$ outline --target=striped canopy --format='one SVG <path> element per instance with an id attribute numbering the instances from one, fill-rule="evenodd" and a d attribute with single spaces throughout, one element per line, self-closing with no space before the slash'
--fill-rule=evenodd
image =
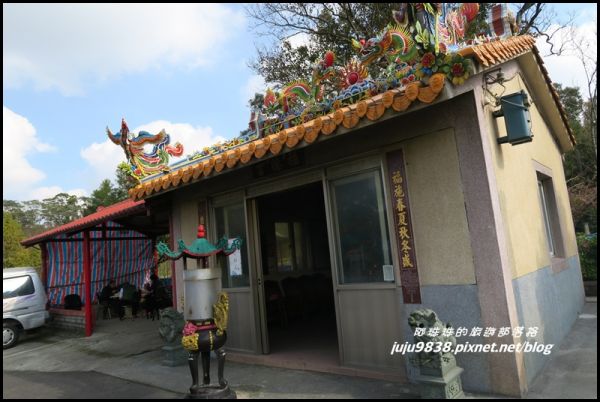
<path id="1" fill-rule="evenodd" d="M 113 278 L 118 285 L 127 281 L 139 288 L 147 281 L 154 267 L 154 256 L 151 239 L 138 232 L 131 230 L 113 230 L 123 226 L 110 221 L 105 224 L 110 230 L 106 230 L 106 238 L 129 238 L 127 239 L 93 241 L 102 237 L 103 231 L 90 231 L 91 271 L 91 300 L 95 299 L 98 292 Z M 72 236 L 58 235 L 51 241 L 39 244 L 42 247 L 46 247 L 48 268 L 46 283 L 50 304 L 55 307 L 64 303 L 64 297 L 69 294 L 78 294 L 83 302 L 85 301 L 83 267 L 83 232 Z"/>

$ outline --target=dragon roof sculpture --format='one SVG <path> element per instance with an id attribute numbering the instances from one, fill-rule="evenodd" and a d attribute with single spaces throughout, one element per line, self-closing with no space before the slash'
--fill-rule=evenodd
<path id="1" fill-rule="evenodd" d="M 440 76 L 454 85 L 462 85 L 474 71 L 471 59 L 460 54 L 464 48 L 513 35 L 512 17 L 505 3 L 494 5 L 488 17 L 489 30 L 474 38 L 466 38 L 467 28 L 479 12 L 479 3 L 401 3 L 398 10 L 392 12 L 390 25 L 369 39 L 348 39 L 349 44 L 357 54 L 345 62 L 338 59 L 332 51 L 327 51 L 321 59 L 314 63 L 310 80 L 301 80 L 267 89 L 264 96 L 258 97 L 252 103 L 248 128 L 238 137 L 206 147 L 187 156 L 185 160 L 176 163 L 170 167 L 177 170 L 246 145 L 255 141 L 330 114 L 340 109 L 394 89 L 402 90 L 415 83 L 428 86 L 435 80 L 434 86 L 439 87 Z M 168 146 L 168 135 L 162 131 L 154 137 L 142 131 L 138 137 L 118 135 L 114 136 L 107 130 L 112 141 L 122 146 L 131 165 L 124 167 L 139 181 L 145 182 L 169 171 L 167 154 L 180 155 L 183 150 L 179 143 L 175 148 Z M 151 137 L 158 144 L 150 154 L 143 154 L 141 145 Z"/>
<path id="2" fill-rule="evenodd" d="M 389 25 L 380 33 L 369 39 L 349 39 L 350 44 L 356 52 L 356 56 L 344 63 L 340 63 L 333 51 L 328 51 L 313 66 L 313 71 L 310 81 L 297 81 L 275 88 L 268 88 L 261 104 L 253 103 L 248 130 L 244 134 L 231 140 L 208 147 L 189 156 L 189 160 L 203 159 L 245 144 L 252 141 L 325 115 L 335 110 L 394 88 L 403 87 L 418 80 L 426 84 L 434 73 L 443 73 L 449 81 L 456 85 L 462 84 L 472 72 L 471 61 L 454 52 L 461 48 L 476 43 L 472 40 L 468 41 L 465 36 L 468 25 L 477 15 L 479 8 L 478 3 L 445 4 L 441 3 L 402 3 L 392 16 L 394 22 Z M 372 77 L 369 70 L 370 65 L 388 64 L 385 69 L 380 69 L 378 76 Z M 479 37 L 478 42 L 491 41 L 491 35 Z"/>
<path id="3" fill-rule="evenodd" d="M 168 165 L 169 155 L 176 156 L 181 156 L 183 152 L 183 145 L 177 142 L 174 147 L 170 145 L 170 137 L 163 128 L 158 134 L 153 135 L 145 131 L 141 131 L 137 134 L 131 133 L 124 118 L 123 117 L 121 125 L 121 130 L 114 135 L 108 127 L 106 129 L 107 135 L 113 143 L 122 147 L 129 163 L 119 165 L 120 168 L 125 170 L 138 181 L 147 176 L 160 172 L 168 172 L 170 169 Z M 147 143 L 153 145 L 151 152 L 145 152 L 144 147 Z"/>

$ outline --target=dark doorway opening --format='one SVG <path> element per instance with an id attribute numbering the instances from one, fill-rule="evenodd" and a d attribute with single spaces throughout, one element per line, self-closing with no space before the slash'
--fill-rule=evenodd
<path id="1" fill-rule="evenodd" d="M 258 206 L 265 305 L 264 309 L 269 337 L 269 354 L 287 361 L 304 362 L 314 366 L 339 366 L 337 331 L 324 198 L 322 183 L 314 183 L 258 198 Z"/>

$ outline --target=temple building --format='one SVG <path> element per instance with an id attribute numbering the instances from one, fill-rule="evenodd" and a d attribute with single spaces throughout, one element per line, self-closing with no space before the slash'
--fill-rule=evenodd
<path id="1" fill-rule="evenodd" d="M 203 150 L 168 167 L 145 173 L 142 165 L 132 168 L 141 182 L 129 192 L 134 201 L 143 200 L 152 213 L 168 216 L 171 238 L 192 242 L 201 223 L 206 225 L 210 242 L 215 242 L 223 235 L 244 240 L 239 254 L 210 261 L 222 269 L 222 285 L 229 295 L 228 349 L 238 360 L 408 381 L 415 373 L 407 355 L 391 354 L 394 343 L 413 342 L 407 319 L 411 312 L 422 307 L 434 309 L 442 320 L 469 332 L 457 339 L 460 344 L 554 344 L 557 349 L 583 308 L 584 294 L 575 235 L 563 167 L 563 155 L 576 145 L 564 111 L 532 37 L 500 35 L 490 40 L 466 43 L 414 43 L 406 31 L 389 28 L 374 39 L 357 44 L 359 57 L 340 68 L 329 53 L 316 65 L 312 82 L 266 93 L 263 104 L 254 111 L 248 134 Z M 522 396 L 551 355 L 515 350 L 501 353 L 464 353 L 456 355 L 465 391 Z M 174 304 L 183 310 L 183 265 L 178 261 L 173 264 Z M 391 56 L 388 77 L 370 78 L 365 68 L 379 57 Z M 328 97 L 327 90 L 337 78 L 337 91 Z"/>

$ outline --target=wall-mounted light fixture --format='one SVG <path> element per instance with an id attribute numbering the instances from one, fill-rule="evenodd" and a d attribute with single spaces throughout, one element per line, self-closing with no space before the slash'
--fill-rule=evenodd
<path id="1" fill-rule="evenodd" d="M 531 122 L 529 111 L 530 105 L 527 94 L 523 91 L 504 96 L 499 99 L 500 109 L 491 113 L 494 118 L 504 116 L 507 136 L 499 138 L 497 140 L 499 144 L 509 143 L 515 145 L 532 141 Z"/>

